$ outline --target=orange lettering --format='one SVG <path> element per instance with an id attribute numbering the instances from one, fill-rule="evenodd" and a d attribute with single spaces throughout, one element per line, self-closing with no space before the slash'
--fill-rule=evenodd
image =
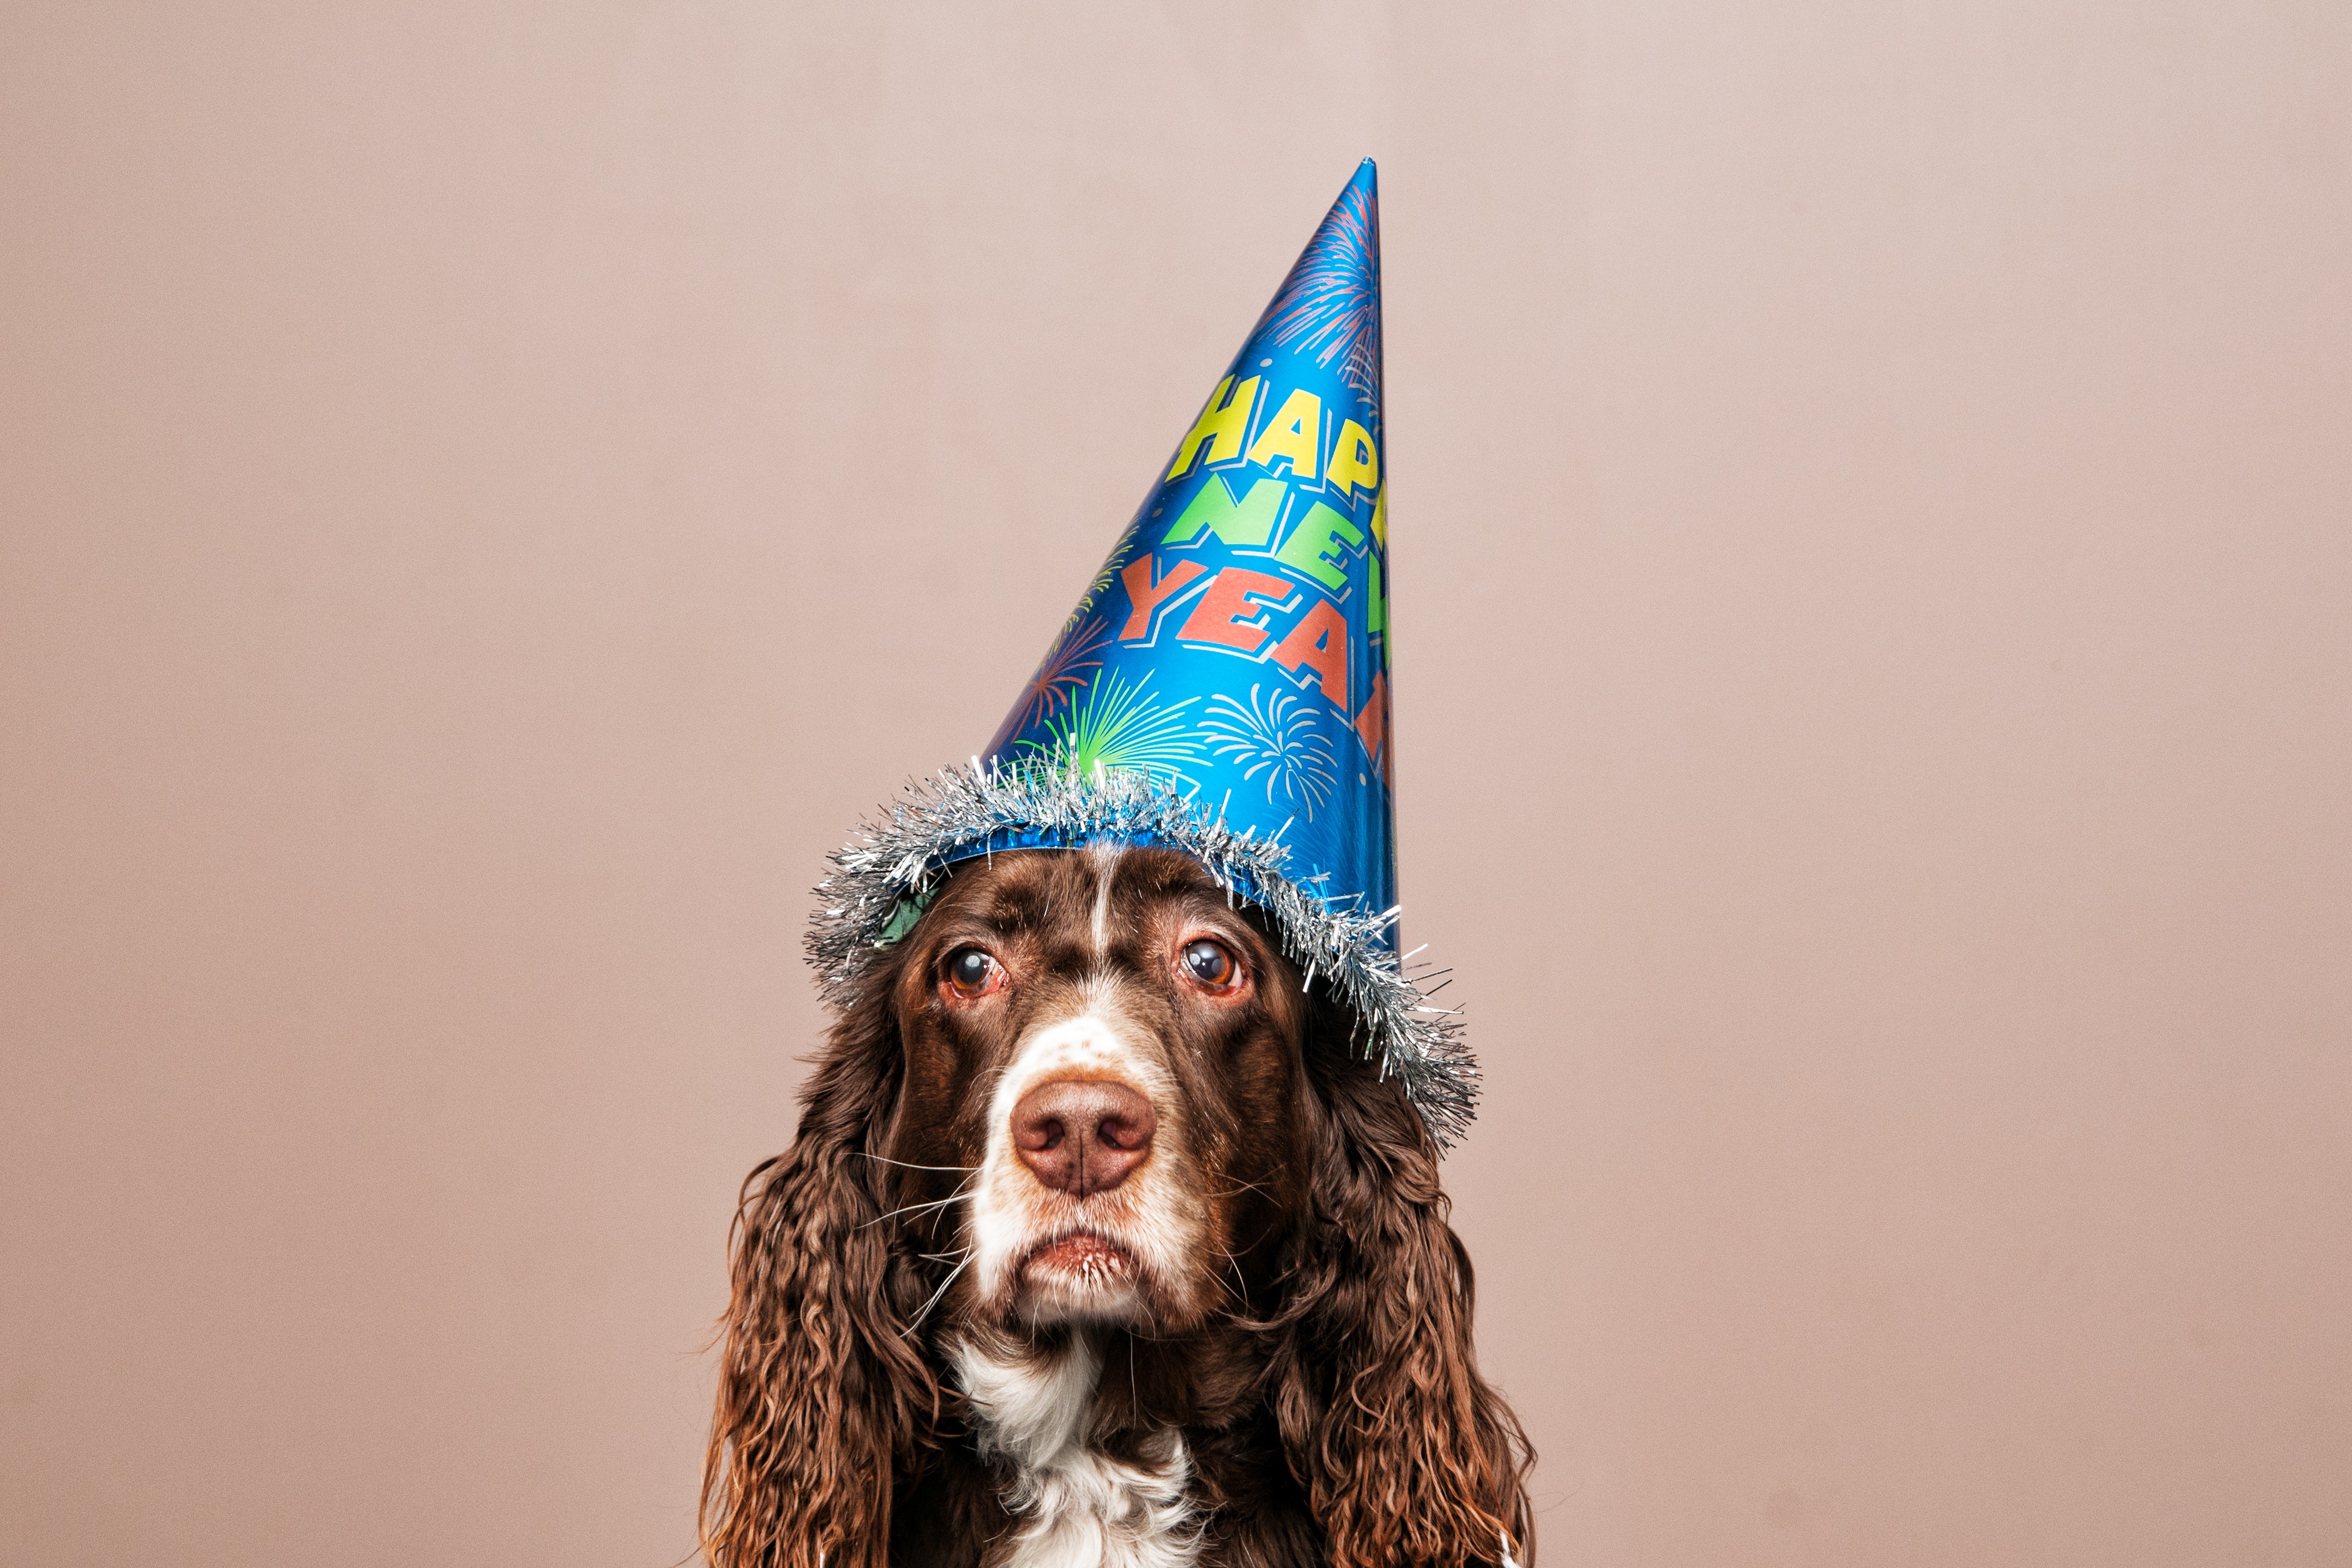
<path id="1" fill-rule="evenodd" d="M 1364 709 L 1356 718 L 1354 727 L 1363 744 L 1367 756 L 1376 763 L 1385 781 L 1392 782 L 1392 770 L 1385 749 L 1387 743 L 1388 701 L 1384 672 L 1373 674 L 1370 693 Z"/>
<path id="2" fill-rule="evenodd" d="M 1122 570 L 1121 577 L 1134 609 L 1119 634 L 1121 641 L 1140 640 L 1149 637 L 1154 612 L 1207 570 L 1193 560 L 1177 561 L 1156 585 L 1152 582 L 1152 556 L 1148 552 Z"/>
<path id="3" fill-rule="evenodd" d="M 1261 623 L 1265 609 L 1281 609 L 1298 591 L 1286 580 L 1232 566 L 1221 571 L 1201 598 L 1199 604 L 1178 634 L 1183 640 L 1217 643 L 1255 655 L 1273 633 Z"/>
<path id="4" fill-rule="evenodd" d="M 1295 672 L 1307 668 L 1313 669 L 1326 696 L 1344 711 L 1349 708 L 1348 673 L 1348 628 L 1339 612 L 1328 601 L 1317 597 L 1312 607 L 1272 653 L 1274 662 Z"/>

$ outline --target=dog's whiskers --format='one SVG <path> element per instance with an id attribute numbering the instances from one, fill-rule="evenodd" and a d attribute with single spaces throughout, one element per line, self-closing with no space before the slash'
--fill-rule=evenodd
<path id="1" fill-rule="evenodd" d="M 1237 1258 L 1229 1251 L 1220 1248 L 1215 1249 L 1223 1256 L 1233 1271 L 1235 1282 L 1239 1289 L 1226 1285 L 1223 1274 L 1213 1270 L 1211 1276 L 1244 1311 L 1250 1305 L 1246 1292 L 1246 1282 L 1239 1270 Z"/>
<path id="2" fill-rule="evenodd" d="M 942 1208 L 967 1197 L 971 1182 L 959 1183 L 957 1190 L 941 1199 L 902 1207 L 878 1216 L 858 1228 L 865 1228 L 901 1215 Z"/>
<path id="3" fill-rule="evenodd" d="M 1213 1195 L 1216 1199 L 1229 1198 L 1239 1196 L 1243 1192 L 1263 1192 L 1266 1190 L 1263 1184 L 1244 1182 L 1228 1191 Z"/>
<path id="4" fill-rule="evenodd" d="M 974 1166 L 941 1165 L 920 1165 L 899 1161 L 865 1151 L 856 1151 L 862 1156 L 879 1163 L 910 1170 L 939 1172 L 974 1172 L 982 1167 Z"/>
<path id="5" fill-rule="evenodd" d="M 950 1271 L 902 1332 L 902 1336 L 910 1335 L 926 1321 L 930 1312 L 944 1296 L 955 1281 L 971 1264 L 973 1253 L 968 1249 L 962 1261 Z"/>

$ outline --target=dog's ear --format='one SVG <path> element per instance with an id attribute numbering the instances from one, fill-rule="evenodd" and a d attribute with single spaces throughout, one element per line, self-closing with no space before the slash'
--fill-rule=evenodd
<path id="1" fill-rule="evenodd" d="M 1532 1562 L 1532 1524 L 1523 1486 L 1533 1458 L 1518 1419 L 1477 1371 L 1472 1345 L 1474 1277 L 1466 1251 L 1451 1228 L 1433 1139 L 1398 1086 L 1348 1049 L 1346 1022 L 1327 1004 L 1310 1020 L 1307 1056 L 1313 1151 L 1309 1211 L 1297 1240 L 1293 1294 L 1279 1313 L 1272 1376 L 1276 1413 L 1290 1463 L 1328 1539 L 1333 1568 L 1444 1568 Z"/>
<path id="2" fill-rule="evenodd" d="M 889 1188 L 878 1159 L 904 1071 L 891 995 L 897 966 L 881 964 L 835 1024 L 816 1070 L 803 1091 L 802 1121 L 792 1150 L 755 1168 L 744 1185 L 732 1239 L 731 1287 L 714 1427 L 705 1462 L 700 1531 L 712 1568 L 885 1568 L 894 1479 L 909 1466 L 938 1407 L 939 1386 L 906 1332 L 902 1302 L 913 1281 L 884 1218 Z"/>

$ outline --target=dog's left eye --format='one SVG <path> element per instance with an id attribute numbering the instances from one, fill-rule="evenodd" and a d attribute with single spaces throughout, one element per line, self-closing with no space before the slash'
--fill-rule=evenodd
<path id="1" fill-rule="evenodd" d="M 1003 978 L 1003 969 L 991 955 L 979 947 L 962 947 L 950 954 L 941 966 L 941 976 L 946 988 L 960 999 L 976 999 L 996 988 Z"/>
<path id="2" fill-rule="evenodd" d="M 1239 978 L 1239 965 L 1232 952 L 1223 945 L 1213 940 L 1200 939 L 1188 944 L 1181 952 L 1181 960 L 1185 972 L 1199 984 L 1213 989 L 1229 989 Z"/>

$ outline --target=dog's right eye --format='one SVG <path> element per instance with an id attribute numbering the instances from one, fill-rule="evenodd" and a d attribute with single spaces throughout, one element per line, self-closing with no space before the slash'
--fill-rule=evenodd
<path id="1" fill-rule="evenodd" d="M 959 999 L 971 1000 L 984 996 L 1001 985 L 1005 971 L 992 956 L 979 947 L 962 947 L 950 954 L 941 966 L 943 982 L 947 989 Z"/>
<path id="2" fill-rule="evenodd" d="M 1240 967 L 1234 955 L 1223 944 L 1203 938 L 1192 941 L 1185 946 L 1181 956 L 1181 961 L 1192 978 L 1212 991 L 1232 990 L 1240 978 Z"/>

